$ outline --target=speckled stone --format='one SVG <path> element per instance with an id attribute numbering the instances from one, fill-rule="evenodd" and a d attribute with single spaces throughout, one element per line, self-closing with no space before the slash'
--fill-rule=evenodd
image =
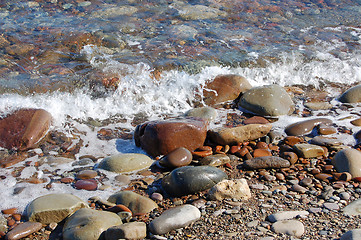
<path id="1" fill-rule="evenodd" d="M 291 166 L 289 161 L 279 157 L 275 156 L 265 156 L 267 157 L 263 157 L 253 158 L 244 162 L 244 166 L 247 168 L 252 169 L 258 169 L 277 168 L 283 168 Z"/>
<path id="2" fill-rule="evenodd" d="M 216 200 L 220 201 L 224 199 L 229 199 L 246 200 L 250 198 L 251 197 L 251 193 L 246 179 L 241 179 L 223 180 L 212 187 L 209 192 L 209 198 L 212 200 Z"/>

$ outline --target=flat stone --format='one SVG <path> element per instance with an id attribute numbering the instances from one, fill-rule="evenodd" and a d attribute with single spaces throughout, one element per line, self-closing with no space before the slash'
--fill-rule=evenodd
<path id="1" fill-rule="evenodd" d="M 352 87 L 346 91 L 339 97 L 339 101 L 343 103 L 356 103 L 361 102 L 361 85 L 357 85 L 357 86 Z"/>
<path id="2" fill-rule="evenodd" d="M 154 234 L 161 235 L 169 232 L 175 229 L 183 228 L 196 221 L 201 217 L 201 214 L 197 207 L 192 205 L 186 204 L 177 207 L 171 208 L 162 213 L 161 215 L 152 221 L 149 225 L 149 230 Z"/>
<path id="3" fill-rule="evenodd" d="M 239 106 L 249 111 L 262 116 L 275 116 L 286 115 L 290 114 L 295 110 L 294 105 L 292 100 L 288 93 L 285 90 L 285 89 L 278 85 L 266 85 L 268 86 L 255 87 L 245 92 L 242 96 L 239 102 Z"/>
<path id="4" fill-rule="evenodd" d="M 63 230 L 63 240 L 75 240 L 73 239 L 81 240 L 98 240 L 102 233 L 112 226 L 116 226 L 122 224 L 122 222 L 118 215 L 114 213 L 106 211 L 99 211 L 92 209 L 84 208 L 77 211 L 67 219 L 64 225 Z"/>
<path id="5" fill-rule="evenodd" d="M 292 186 L 290 190 L 295 191 L 293 192 L 304 193 L 308 191 L 306 188 L 305 188 L 297 184 L 296 184 L 292 185 Z"/>
<path id="6" fill-rule="evenodd" d="M 313 181 L 312 178 L 306 177 L 307 178 L 303 178 L 300 182 L 300 185 L 305 186 L 307 187 L 312 185 Z"/>
<path id="7" fill-rule="evenodd" d="M 129 222 L 131 223 L 126 223 L 121 225 L 115 226 L 108 228 L 106 232 L 105 233 L 105 240 L 109 240 L 128 239 L 142 239 L 146 238 L 147 234 L 147 228 L 145 223 L 143 222 Z"/>
<path id="8" fill-rule="evenodd" d="M 223 165 L 230 162 L 230 158 L 225 154 L 216 154 L 214 155 L 206 156 L 206 157 L 199 159 L 199 164 L 202 165 L 207 165 L 216 167 L 219 166 Z"/>
<path id="9" fill-rule="evenodd" d="M 361 239 L 361 229 L 352 229 L 345 233 L 341 236 L 340 240 L 357 240 Z"/>
<path id="10" fill-rule="evenodd" d="M 336 170 L 339 172 L 349 172 L 352 176 L 353 178 L 360 177 L 361 177 L 361 152 L 355 149 L 347 148 L 349 149 L 344 149 L 340 151 L 334 156 L 332 160 L 332 164 L 334 165 Z"/>
<path id="11" fill-rule="evenodd" d="M 321 135 L 328 135 L 332 134 L 337 133 L 337 129 L 335 127 L 323 124 L 319 124 L 321 125 L 318 125 L 318 133 Z"/>
<path id="12" fill-rule="evenodd" d="M 336 203 L 327 202 L 323 204 L 323 208 L 324 207 L 329 210 L 339 210 L 339 205 Z"/>
<path id="13" fill-rule="evenodd" d="M 92 170 L 83 170 L 79 172 L 78 172 L 76 176 L 79 179 L 90 179 L 94 178 L 98 175 L 96 171 Z"/>
<path id="14" fill-rule="evenodd" d="M 222 180 L 227 179 L 227 175 L 221 170 L 217 168 L 210 166 L 185 166 L 174 170 L 169 174 L 164 177 L 162 181 L 162 185 L 165 191 L 169 194 L 173 196 L 182 196 L 195 193 L 209 189 Z"/>
<path id="15" fill-rule="evenodd" d="M 290 236 L 300 237 L 303 235 L 304 231 L 304 226 L 302 223 L 302 222 L 295 220 L 285 220 L 281 221 L 278 221 L 272 224 L 272 231 L 273 231 L 277 233 L 281 233 L 286 234 Z"/>
<path id="16" fill-rule="evenodd" d="M 244 166 L 247 168 L 252 169 L 267 169 L 272 168 L 270 169 L 279 168 L 285 168 L 290 166 L 290 162 L 289 161 L 279 157 L 275 156 L 267 156 L 265 157 L 261 157 L 253 158 L 244 162 Z"/>
<path id="17" fill-rule="evenodd" d="M 271 130 L 272 126 L 271 124 L 249 124 L 245 125 L 231 128 L 219 128 L 213 129 L 208 132 L 210 139 L 214 142 L 221 145 L 233 145 L 247 141 L 254 140 L 264 136 Z"/>
<path id="18" fill-rule="evenodd" d="M 125 154 L 119 154 L 113 155 L 109 157 L 104 158 L 99 164 L 98 168 L 100 168 L 109 171 L 118 173 L 135 171 L 136 170 L 144 169 L 150 167 L 153 163 L 154 161 L 146 155 L 142 154 L 131 153 L 127 153 Z"/>
<path id="19" fill-rule="evenodd" d="M 307 158 L 315 158 L 324 155 L 324 149 L 321 147 L 317 145 L 301 143 L 299 144 L 295 144 L 293 147 L 300 157 Z"/>
<path id="20" fill-rule="evenodd" d="M 361 199 L 358 199 L 352 202 L 342 209 L 343 213 L 350 216 L 357 216 L 361 215 Z"/>
<path id="21" fill-rule="evenodd" d="M 317 136 L 313 138 L 312 138 L 310 142 L 312 144 L 322 146 L 337 146 L 342 144 L 343 143 L 339 140 L 335 138 L 326 137 L 322 136 Z"/>
<path id="22" fill-rule="evenodd" d="M 129 177 L 125 175 L 119 175 L 115 176 L 115 178 L 116 181 L 118 182 L 116 183 L 122 186 L 125 186 L 129 184 L 131 182 Z"/>
<path id="23" fill-rule="evenodd" d="M 136 215 L 145 214 L 150 212 L 154 209 L 158 207 L 158 206 L 154 201 L 149 198 L 130 191 L 121 191 L 110 196 L 108 199 L 109 202 L 117 204 L 122 204 L 129 208 L 132 212 L 132 213 Z"/>
<path id="24" fill-rule="evenodd" d="M 192 153 L 187 149 L 183 147 L 179 148 L 178 148 L 172 151 L 163 157 L 159 160 L 159 164 L 162 166 L 170 168 L 175 168 L 189 165 L 191 163 L 192 159 Z"/>
<path id="25" fill-rule="evenodd" d="M 315 118 L 317 119 L 313 119 L 297 122 L 287 126 L 285 130 L 286 134 L 290 136 L 297 136 L 309 134 L 313 129 L 313 128 L 322 123 L 327 124 L 331 124 L 332 122 L 333 121 L 327 118 Z"/>
<path id="26" fill-rule="evenodd" d="M 74 185 L 75 188 L 80 190 L 81 189 L 89 191 L 95 191 L 97 189 L 98 185 L 96 180 L 92 179 L 84 179 L 80 180 L 77 180 Z"/>
<path id="27" fill-rule="evenodd" d="M 76 211 L 81 208 L 88 208 L 88 204 L 79 198 L 73 195 L 69 194 L 62 193 L 60 194 L 50 194 L 39 197 L 35 199 L 27 205 L 26 210 L 25 208 L 25 213 L 29 220 L 35 222 L 39 222 L 43 224 L 49 224 L 53 222 L 59 223 L 67 217 L 72 214 Z"/>
<path id="28" fill-rule="evenodd" d="M 186 117 L 193 117 L 200 118 L 206 120 L 210 122 L 216 119 L 217 115 L 217 110 L 211 107 L 201 107 L 199 108 L 195 108 L 188 111 L 185 114 Z"/>
<path id="29" fill-rule="evenodd" d="M 271 222 L 275 222 L 285 220 L 296 218 L 298 216 L 305 216 L 309 215 L 309 212 L 307 211 L 281 211 L 276 213 L 275 213 L 268 216 L 268 220 Z"/>
<path id="30" fill-rule="evenodd" d="M 10 231 L 6 234 L 6 239 L 9 240 L 17 240 L 26 237 L 31 234 L 39 231 L 43 226 L 41 223 L 37 222 L 23 222 L 25 223 L 21 223 L 15 227 Z"/>
<path id="31" fill-rule="evenodd" d="M 246 179 L 242 178 L 243 179 L 222 180 L 224 181 L 219 182 L 210 189 L 209 194 L 209 198 L 212 200 L 216 200 L 220 201 L 224 199 L 248 200 L 251 196 L 251 193 L 247 182 Z"/>
<path id="32" fill-rule="evenodd" d="M 322 212 L 322 208 L 318 208 L 312 207 L 307 210 L 311 213 L 318 213 Z"/>
<path id="33" fill-rule="evenodd" d="M 259 116 L 254 116 L 252 117 L 247 119 L 243 121 L 243 124 L 247 125 L 250 124 L 266 124 L 270 123 L 267 119 Z"/>
<path id="34" fill-rule="evenodd" d="M 210 7 L 203 5 L 196 5 L 180 4 L 180 2 L 178 2 L 173 4 L 174 8 L 178 10 L 178 13 L 180 17 L 184 20 L 193 20 L 212 19 L 216 18 L 219 16 L 223 16 L 223 17 L 227 15 L 227 13 L 220 10 L 216 8 Z"/>
<path id="35" fill-rule="evenodd" d="M 332 108 L 333 106 L 333 105 L 327 102 L 308 102 L 304 104 L 305 106 L 306 107 L 312 110 L 327 110 Z"/>

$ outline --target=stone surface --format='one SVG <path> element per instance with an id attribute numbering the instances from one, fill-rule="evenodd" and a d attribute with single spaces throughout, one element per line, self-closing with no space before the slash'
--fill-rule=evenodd
<path id="1" fill-rule="evenodd" d="M 210 122 L 214 120 L 217 116 L 217 110 L 211 107 L 201 107 L 199 108 L 195 108 L 188 111 L 185 114 L 186 117 L 192 117 L 201 118 Z"/>
<path id="2" fill-rule="evenodd" d="M 254 140 L 264 136 L 271 130 L 272 126 L 271 124 L 248 124 L 250 125 L 245 125 L 232 128 L 219 128 L 213 129 L 208 132 L 210 139 L 214 142 L 221 145 L 232 145 L 246 141 Z"/>
<path id="3" fill-rule="evenodd" d="M 307 158 L 315 158 L 324 155 L 324 149 L 321 147 L 317 145 L 300 143 L 301 144 L 295 144 L 293 147 L 300 157 Z"/>
<path id="4" fill-rule="evenodd" d="M 150 212 L 154 209 L 158 207 L 158 206 L 154 201 L 149 198 L 130 191 L 122 191 L 111 195 L 108 199 L 108 201 L 117 204 L 122 204 L 129 208 L 132 212 L 132 213 L 136 215 L 145 214 Z"/>
<path id="5" fill-rule="evenodd" d="M 302 223 L 302 222 L 295 220 L 285 220 L 281 221 L 278 221 L 272 224 L 272 230 L 277 233 L 283 233 L 291 236 L 300 237 L 303 235 L 304 231 L 304 226 Z"/>
<path id="6" fill-rule="evenodd" d="M 19 224 L 6 234 L 6 239 L 9 240 L 15 240 L 23 238 L 35 232 L 37 232 L 41 229 L 43 225 L 41 223 L 37 222 L 25 222 L 20 224 Z"/>
<path id="7" fill-rule="evenodd" d="M 268 85 L 266 86 L 256 87 L 249 90 L 244 93 L 241 98 L 239 102 L 239 106 L 249 111 L 262 116 L 274 116 L 287 115 L 292 113 L 295 108 L 292 100 L 288 93 L 285 90 L 285 89 L 278 85 Z"/>
<path id="8" fill-rule="evenodd" d="M 341 236 L 340 240 L 357 240 L 361 239 L 361 229 L 354 229 L 350 230 L 345 233 Z"/>
<path id="9" fill-rule="evenodd" d="M 230 162 L 230 158 L 227 155 L 223 154 L 217 154 L 213 155 L 207 156 L 206 157 L 199 159 L 199 164 L 202 165 L 207 165 L 216 167 L 219 166 L 223 165 Z"/>
<path id="10" fill-rule="evenodd" d="M 67 219 L 64 225 L 63 230 L 63 240 L 98 240 L 102 233 L 111 227 L 122 224 L 122 222 L 118 215 L 114 213 L 106 211 L 99 211 L 92 209 L 86 208 L 88 209 L 81 209 L 77 211 Z"/>
<path id="11" fill-rule="evenodd" d="M 211 188 L 209 192 L 209 198 L 212 200 L 216 200 L 220 201 L 224 199 L 228 199 L 245 200 L 249 199 L 251 197 L 251 193 L 246 179 L 241 178 L 243 179 L 224 180 L 218 183 Z"/>
<path id="12" fill-rule="evenodd" d="M 207 82 L 204 88 L 203 94 L 204 96 L 204 102 L 208 105 L 212 105 L 223 102 L 231 100 L 235 100 L 239 95 L 239 94 L 244 92 L 252 88 L 250 84 L 245 78 L 238 75 L 234 75 L 230 74 L 231 75 L 219 75 L 212 81 Z"/>
<path id="13" fill-rule="evenodd" d="M 321 146 L 337 146 L 342 144 L 343 143 L 339 140 L 335 138 L 326 137 L 322 136 L 317 136 L 313 138 L 312 138 L 310 142 L 312 144 L 318 145 Z"/>
<path id="14" fill-rule="evenodd" d="M 267 119 L 259 116 L 254 116 L 252 117 L 247 119 L 243 121 L 243 124 L 247 125 L 250 124 L 266 124 L 270 123 Z"/>
<path id="15" fill-rule="evenodd" d="M 113 155 L 109 157 L 104 158 L 99 164 L 98 167 L 99 168 L 109 171 L 119 173 L 125 172 L 129 172 L 146 168 L 150 167 L 153 163 L 154 161 L 146 155 L 142 154 L 131 153 L 127 153 L 125 154 L 119 154 Z"/>
<path id="16" fill-rule="evenodd" d="M 268 220 L 271 222 L 275 222 L 285 220 L 296 218 L 298 216 L 306 216 L 310 213 L 307 211 L 282 211 L 275 213 L 268 216 Z"/>
<path id="17" fill-rule="evenodd" d="M 146 238 L 147 234 L 147 228 L 145 223 L 143 222 L 129 222 L 131 223 L 127 223 L 109 228 L 105 233 L 105 240 L 109 240 L 128 239 L 142 239 Z"/>
<path id="18" fill-rule="evenodd" d="M 360 216 L 361 214 L 361 199 L 358 199 L 352 202 L 342 209 L 343 213 L 350 216 Z"/>
<path id="19" fill-rule="evenodd" d="M 8 227 L 7 224 L 7 220 L 1 213 L 0 216 L 0 232 L 6 232 Z"/>
<path id="20" fill-rule="evenodd" d="M 21 109 L 0 120 L 0 146 L 9 149 L 18 149 L 23 150 L 31 148 L 36 146 L 36 145 L 47 133 L 51 124 L 52 118 L 51 114 L 45 110 L 39 109 Z"/>
<path id="21" fill-rule="evenodd" d="M 74 195 L 62 193 L 60 194 L 50 194 L 39 197 L 35 199 L 31 202 L 29 204 L 26 208 L 25 213 L 29 220 L 30 221 L 34 221 L 39 222 L 43 224 L 48 224 L 52 222 L 56 222 L 56 223 L 60 222 L 67 217 L 72 214 L 76 211 L 81 208 L 88 208 L 88 205 L 84 201 Z"/>
<path id="22" fill-rule="evenodd" d="M 203 146 L 207 132 L 207 122 L 201 119 L 189 118 L 178 119 L 151 121 L 137 126 L 134 135 L 134 139 L 137 146 L 142 148 L 149 154 L 153 156 L 165 155 L 177 148 L 182 147 L 186 148 L 191 152 L 200 147 Z"/>
<path id="23" fill-rule="evenodd" d="M 185 166 L 174 170 L 169 174 L 162 179 L 162 185 L 165 191 L 169 194 L 173 196 L 181 196 L 199 192 L 208 189 L 212 187 L 219 182 L 227 178 L 227 175 L 221 170 L 217 168 L 210 166 L 196 166 L 198 167 L 190 166 Z"/>
<path id="24" fill-rule="evenodd" d="M 265 157 L 261 157 L 253 158 L 244 162 L 244 166 L 247 168 L 252 169 L 258 169 L 279 168 L 283 168 L 288 167 L 290 166 L 290 162 L 288 160 L 275 156 L 267 156 Z"/>
<path id="25" fill-rule="evenodd" d="M 196 20 L 207 19 L 211 19 L 215 18 L 219 16 L 227 16 L 226 12 L 224 12 L 216 8 L 209 7 L 204 5 L 181 5 L 177 7 L 180 17 L 185 20 Z"/>
<path id="26" fill-rule="evenodd" d="M 77 180 L 74 185 L 75 188 L 80 190 L 81 189 L 89 191 L 95 191 L 97 189 L 98 185 L 97 181 L 93 179 L 84 179 L 80 180 Z"/>
<path id="27" fill-rule="evenodd" d="M 358 85 L 351 88 L 346 91 L 339 97 L 339 101 L 345 103 L 356 103 L 361 102 L 361 85 Z"/>
<path id="28" fill-rule="evenodd" d="M 336 170 L 339 172 L 349 172 L 352 176 L 353 178 L 360 177 L 361 177 L 361 152 L 355 149 L 347 148 L 349 149 L 344 149 L 340 151 L 334 156 L 332 160 L 332 164 L 334 165 Z"/>
<path id="29" fill-rule="evenodd" d="M 171 208 L 162 213 L 159 217 L 153 220 L 149 225 L 149 230 L 154 234 L 160 235 L 171 231 L 172 230 L 182 228 L 187 226 L 201 217 L 201 214 L 197 207 L 192 205 L 186 204 L 177 207 Z"/>
<path id="30" fill-rule="evenodd" d="M 192 153 L 187 149 L 182 147 L 174 150 L 163 157 L 159 160 L 159 164 L 162 166 L 170 168 L 175 168 L 189 165 L 191 163 L 192 159 Z"/>
<path id="31" fill-rule="evenodd" d="M 40 165 L 47 164 L 52 167 L 56 167 L 56 166 L 69 163 L 74 162 L 74 159 L 62 157 L 50 156 L 44 156 L 46 157 L 41 157 L 38 162 L 39 162 Z"/>
<path id="32" fill-rule="evenodd" d="M 361 126 L 361 118 L 357 118 L 357 119 L 351 121 L 351 125 L 352 124 L 355 126 Z"/>
<path id="33" fill-rule="evenodd" d="M 313 128 L 322 123 L 326 124 L 330 124 L 333 122 L 329 119 L 325 118 L 315 118 L 317 119 L 313 119 L 297 122 L 287 126 L 285 130 L 286 134 L 290 136 L 296 136 L 308 134 L 313 130 Z"/>

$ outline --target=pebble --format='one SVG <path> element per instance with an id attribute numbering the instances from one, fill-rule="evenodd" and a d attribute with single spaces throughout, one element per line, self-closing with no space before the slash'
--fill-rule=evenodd
<path id="1" fill-rule="evenodd" d="M 159 160 L 159 164 L 164 167 L 173 168 L 175 168 L 189 165 L 191 163 L 192 159 L 192 153 L 187 149 L 183 147 L 179 148 L 178 148 L 172 151 L 163 157 Z"/>
<path id="2" fill-rule="evenodd" d="M 120 186 L 125 186 L 129 184 L 131 182 L 129 177 L 125 175 L 118 175 L 114 177 L 116 178 L 115 179 Z"/>
<path id="3" fill-rule="evenodd" d="M 307 210 L 311 213 L 318 213 L 322 212 L 322 208 L 318 208 L 312 207 Z"/>
<path id="4" fill-rule="evenodd" d="M 289 161 L 291 165 L 296 163 L 298 161 L 298 157 L 296 153 L 292 152 L 282 152 L 280 156 L 285 159 Z"/>
<path id="5" fill-rule="evenodd" d="M 272 230 L 277 233 L 283 233 L 291 236 L 300 237 L 303 235 L 304 231 L 305 231 L 304 226 L 301 221 L 295 220 L 285 220 L 281 221 L 278 221 L 272 224 Z"/>
<path id="6" fill-rule="evenodd" d="M 146 168 L 150 167 L 153 163 L 154 161 L 146 155 L 142 154 L 131 153 L 127 153 L 125 154 L 118 154 L 110 156 L 105 158 L 99 163 L 98 168 L 113 172 L 120 173 L 125 172 L 129 172 Z"/>
<path id="7" fill-rule="evenodd" d="M 260 221 L 259 220 L 256 220 L 249 222 L 245 225 L 250 228 L 255 227 L 259 224 Z"/>
<path id="8" fill-rule="evenodd" d="M 223 165 L 230 162 L 230 158 L 227 155 L 223 154 L 215 154 L 213 155 L 207 156 L 203 158 L 199 159 L 199 164 L 202 165 L 207 165 L 215 167 Z"/>
<path id="9" fill-rule="evenodd" d="M 349 193 L 345 192 L 341 192 L 339 195 L 339 197 L 343 200 L 349 200 L 351 197 Z"/>
<path id="10" fill-rule="evenodd" d="M 126 223 L 116 226 L 111 227 L 106 230 L 104 236 L 105 234 L 105 240 L 109 240 L 128 239 L 142 239 L 146 238 L 147 234 L 147 228 L 145 223 L 143 222 L 129 222 L 131 223 Z"/>
<path id="11" fill-rule="evenodd" d="M 159 193 L 156 192 L 152 194 L 151 197 L 152 200 L 161 201 L 163 200 L 163 195 Z"/>
<path id="12" fill-rule="evenodd" d="M 277 168 L 285 168 L 290 166 L 290 162 L 289 161 L 279 157 L 275 156 L 265 156 L 267 157 L 262 157 L 254 158 L 245 161 L 244 164 L 245 167 L 251 169 L 263 169 L 272 168 L 270 169 Z"/>
<path id="13" fill-rule="evenodd" d="M 339 210 L 339 205 L 336 203 L 327 202 L 323 204 L 323 208 L 324 207 L 329 210 Z"/>
<path id="14" fill-rule="evenodd" d="M 259 157 L 272 156 L 272 154 L 269 150 L 265 149 L 255 149 L 253 152 L 253 157 Z"/>
<path id="15" fill-rule="evenodd" d="M 217 118 L 217 114 L 218 116 L 216 109 L 215 109 L 211 107 L 201 107 L 199 108 L 195 108 L 190 110 L 185 113 L 185 116 L 190 117 L 196 117 L 204 119 L 209 121 L 210 122 Z"/>
<path id="16" fill-rule="evenodd" d="M 311 143 L 315 145 L 324 146 L 334 146 L 341 145 L 342 143 L 341 141 L 335 138 L 326 137 L 322 136 L 317 136 L 313 138 L 312 138 L 310 142 Z"/>
<path id="17" fill-rule="evenodd" d="M 308 191 L 309 190 L 297 184 L 293 184 L 295 185 L 292 185 L 291 190 L 299 193 L 304 193 Z"/>
<path id="18" fill-rule="evenodd" d="M 305 144 L 301 143 L 299 144 L 295 144 L 293 147 L 300 157 L 307 158 L 316 158 L 323 155 L 325 153 L 323 148 L 317 145 L 309 144 Z"/>
<path id="19" fill-rule="evenodd" d="M 93 170 L 83 170 L 79 172 L 78 172 L 76 176 L 79 179 L 91 179 L 96 177 L 97 176 L 97 172 Z"/>
<path id="20" fill-rule="evenodd" d="M 352 176 L 353 178 L 360 177 L 361 177 L 361 152 L 355 149 L 349 148 L 340 151 L 333 157 L 332 162 L 338 172 L 349 172 Z"/>
<path id="21" fill-rule="evenodd" d="M 307 177 L 305 178 L 300 181 L 300 185 L 307 187 L 311 186 L 313 182 L 312 178 L 309 178 Z"/>
<path id="22" fill-rule="evenodd" d="M 43 225 L 41 223 L 37 222 L 26 222 L 19 224 L 6 234 L 6 239 L 11 240 L 17 240 L 26 237 L 31 234 L 35 232 L 37 232 L 41 229 Z"/>
<path id="23" fill-rule="evenodd" d="M 79 180 L 75 182 L 74 186 L 75 188 L 80 190 L 81 189 L 89 191 L 95 191 L 97 189 L 98 185 L 96 181 L 97 180 L 91 179 L 86 179 L 82 180 Z"/>
<path id="24" fill-rule="evenodd" d="M 313 129 L 316 126 L 322 123 L 326 124 L 330 124 L 333 122 L 329 119 L 325 118 L 317 118 L 315 119 L 307 120 L 294 123 L 290 125 L 289 125 L 285 128 L 285 132 L 290 136 L 297 136 L 309 134 Z"/>
<path id="25" fill-rule="evenodd" d="M 220 201 L 224 199 L 246 200 L 250 198 L 251 197 L 251 193 L 247 182 L 244 178 L 240 179 L 224 180 L 220 182 L 219 182 L 210 189 L 209 194 L 209 198 L 212 200 L 216 200 Z"/>
<path id="26" fill-rule="evenodd" d="M 310 214 L 309 213 L 308 211 L 281 211 L 276 213 L 275 213 L 268 216 L 268 220 L 273 223 L 274 222 L 291 219 L 298 217 L 296 216 L 300 216 L 304 217 Z"/>

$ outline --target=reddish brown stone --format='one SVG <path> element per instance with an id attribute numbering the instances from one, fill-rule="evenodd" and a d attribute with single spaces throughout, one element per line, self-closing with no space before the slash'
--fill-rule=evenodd
<path id="1" fill-rule="evenodd" d="M 27 157 L 28 159 L 29 154 L 26 152 L 19 152 L 21 153 L 16 153 L 7 157 L 0 159 L 0 166 L 4 168 L 6 168 L 15 164 L 24 161 Z"/>
<path id="2" fill-rule="evenodd" d="M 77 189 L 85 189 L 83 190 L 93 191 L 97 189 L 97 182 L 95 180 L 91 179 L 88 179 L 84 180 L 79 180 L 75 182 L 74 187 Z"/>
<path id="3" fill-rule="evenodd" d="M 203 146 L 207 132 L 207 121 L 201 119 L 191 118 L 186 118 L 182 119 L 175 119 L 159 121 L 151 121 L 137 126 L 134 135 L 134 139 L 137 146 L 143 148 L 146 152 L 152 156 L 165 155 L 177 148 L 182 147 L 186 148 L 191 152 L 198 148 Z"/>
<path id="4" fill-rule="evenodd" d="M 319 173 L 321 174 L 317 174 L 316 173 L 315 178 L 328 183 L 333 176 L 329 174 L 323 173 Z"/>
<path id="5" fill-rule="evenodd" d="M 256 144 L 256 148 L 259 149 L 268 149 L 268 147 L 267 143 L 263 142 L 257 142 Z"/>
<path id="6" fill-rule="evenodd" d="M 268 120 L 263 117 L 258 116 L 254 116 L 245 120 L 244 121 L 243 123 L 247 125 L 248 124 L 264 124 L 271 123 Z"/>
<path id="7" fill-rule="evenodd" d="M 241 147 L 237 145 L 233 146 L 230 148 L 230 153 L 233 154 L 241 150 Z"/>
<path id="8" fill-rule="evenodd" d="M 193 157 L 196 158 L 200 158 L 212 155 L 214 153 L 211 151 L 195 151 L 197 152 L 192 152 Z"/>
<path id="9" fill-rule="evenodd" d="M 297 162 L 298 158 L 297 154 L 293 152 L 283 152 L 281 155 L 281 157 L 288 160 L 288 162 L 289 160 L 291 164 L 295 164 Z"/>
<path id="10" fill-rule="evenodd" d="M 284 141 L 287 144 L 291 146 L 292 146 L 298 143 L 302 142 L 302 138 L 294 136 L 289 136 L 285 138 Z"/>
<path id="11" fill-rule="evenodd" d="M 78 173 L 76 176 L 78 179 L 91 179 L 96 177 L 97 176 L 97 172 L 93 170 L 83 170 L 79 172 Z"/>
<path id="12" fill-rule="evenodd" d="M 60 182 L 65 183 L 71 183 L 75 180 L 73 178 L 65 177 L 66 178 L 62 178 L 60 181 Z"/>
<path id="13" fill-rule="evenodd" d="M 13 214 L 17 212 L 17 208 L 10 208 L 8 209 L 3 209 L 1 212 L 4 214 Z"/>
<path id="14" fill-rule="evenodd" d="M 13 228 L 10 232 L 7 233 L 6 238 L 6 239 L 11 240 L 15 240 L 23 238 L 33 233 L 38 231 L 42 228 L 42 224 L 38 222 L 24 222 L 26 223 L 22 223 Z"/>
<path id="15" fill-rule="evenodd" d="M 40 109 L 21 109 L 4 118 L 0 120 L 0 146 L 9 149 L 18 149 L 23 150 L 31 148 L 35 146 L 45 135 L 48 131 L 50 126 L 52 117 L 47 111 Z"/>
<path id="16" fill-rule="evenodd" d="M 272 156 L 271 152 L 266 149 L 255 149 L 253 153 L 253 157 L 259 157 Z"/>
<path id="17" fill-rule="evenodd" d="M 122 204 L 117 204 L 119 205 L 116 205 L 112 207 L 106 209 L 106 211 L 114 212 L 115 213 L 122 212 L 126 211 L 124 212 L 128 212 L 132 214 L 132 212 L 129 208 Z"/>

